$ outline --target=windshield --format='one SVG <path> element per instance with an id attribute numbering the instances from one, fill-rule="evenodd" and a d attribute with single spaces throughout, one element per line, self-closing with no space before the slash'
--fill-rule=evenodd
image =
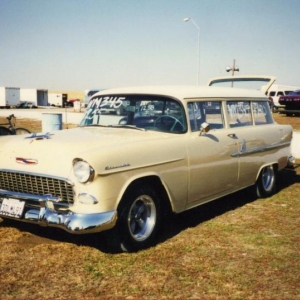
<path id="1" fill-rule="evenodd" d="M 92 97 L 87 107 L 83 120 L 81 121 L 80 126 L 103 126 L 129 128 L 140 128 L 146 130 L 151 130 L 175 133 L 182 133 L 186 131 L 186 120 L 184 110 L 180 103 L 172 98 L 148 95 L 102 95 Z"/>
<path id="2" fill-rule="evenodd" d="M 300 96 L 300 90 L 299 90 L 292 92 L 288 93 L 288 96 Z"/>

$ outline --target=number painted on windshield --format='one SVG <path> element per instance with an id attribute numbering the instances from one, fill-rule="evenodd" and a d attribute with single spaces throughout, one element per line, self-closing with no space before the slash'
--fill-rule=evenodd
<path id="1" fill-rule="evenodd" d="M 103 97 L 96 97 L 91 99 L 89 103 L 87 108 L 92 108 L 94 109 L 106 107 L 117 109 L 118 108 L 122 105 L 126 98 L 124 97 L 120 97 L 107 96 Z"/>

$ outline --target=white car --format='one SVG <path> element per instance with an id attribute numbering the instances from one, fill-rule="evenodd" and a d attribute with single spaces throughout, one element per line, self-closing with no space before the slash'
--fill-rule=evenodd
<path id="1" fill-rule="evenodd" d="M 179 213 L 247 187 L 254 186 L 258 197 L 271 196 L 276 190 L 276 173 L 287 166 L 291 151 L 292 127 L 288 125 L 279 125 L 274 122 L 267 99 L 260 91 L 215 87 L 160 87 L 114 88 L 100 92 L 92 96 L 82 120 L 77 128 L 23 136 L 5 137 L 0 138 L 0 216 L 62 229 L 75 234 L 93 233 L 109 230 L 112 246 L 121 251 L 136 251 L 154 243 L 163 223 L 169 221 L 165 219 L 166 212 Z M 126 100 L 126 116 L 106 115 L 101 113 L 102 106 L 117 107 Z"/>

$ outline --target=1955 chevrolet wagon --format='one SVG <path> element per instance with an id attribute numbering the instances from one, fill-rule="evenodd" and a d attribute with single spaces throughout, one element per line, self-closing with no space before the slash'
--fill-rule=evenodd
<path id="1" fill-rule="evenodd" d="M 253 186 L 259 197 L 271 196 L 276 187 L 276 173 L 287 166 L 291 151 L 292 128 L 288 125 L 279 125 L 274 122 L 266 97 L 259 91 L 221 87 L 142 87 L 105 90 L 93 95 L 82 120 L 77 128 L 22 136 L 0 137 L 0 216 L 62 229 L 75 234 L 94 233 L 109 230 L 115 246 L 124 251 L 134 251 L 151 245 L 159 233 L 166 212 L 179 213 L 247 187 Z M 126 115 L 103 115 L 100 108 L 109 106 L 116 109 L 123 104 Z"/>

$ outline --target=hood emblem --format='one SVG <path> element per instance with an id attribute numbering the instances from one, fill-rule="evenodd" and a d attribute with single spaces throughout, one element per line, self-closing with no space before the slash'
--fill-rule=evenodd
<path id="1" fill-rule="evenodd" d="M 30 159 L 26 158 L 16 157 L 16 162 L 22 164 L 38 164 L 38 160 L 34 159 Z"/>
<path id="2" fill-rule="evenodd" d="M 48 132 L 44 134 L 40 134 L 39 136 L 36 132 L 34 133 L 30 136 L 25 138 L 26 139 L 33 139 L 37 140 L 48 139 L 52 138 L 49 136 L 54 134 L 51 134 Z"/>
<path id="3" fill-rule="evenodd" d="M 106 171 L 119 168 L 129 167 L 132 166 L 128 163 L 123 163 L 125 164 L 114 166 L 106 166 L 105 169 Z"/>

